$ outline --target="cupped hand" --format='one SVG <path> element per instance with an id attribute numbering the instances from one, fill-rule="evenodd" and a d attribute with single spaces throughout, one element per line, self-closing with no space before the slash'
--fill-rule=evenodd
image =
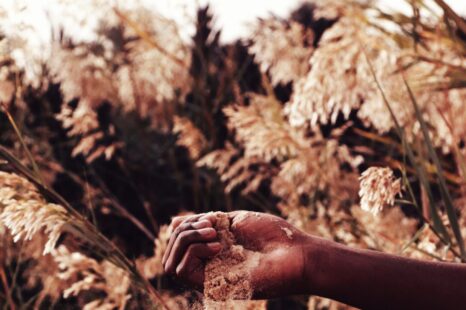
<path id="1" fill-rule="evenodd" d="M 259 257 L 258 263 L 251 267 L 251 283 L 254 290 L 254 296 L 258 298 L 273 297 L 279 295 L 301 293 L 305 279 L 305 254 L 302 249 L 309 241 L 310 236 L 300 231 L 281 218 L 268 214 L 244 211 L 236 211 L 228 213 L 231 225 L 230 229 L 236 239 L 236 243 L 242 245 L 245 249 L 256 252 Z M 198 288 L 202 288 L 204 277 L 204 268 L 206 261 L 221 252 L 221 246 L 217 238 L 217 234 L 214 228 L 216 217 L 214 213 L 202 214 L 175 218 L 172 223 L 174 230 L 170 238 L 168 246 L 163 259 L 164 268 L 166 273 L 173 274 Z"/>

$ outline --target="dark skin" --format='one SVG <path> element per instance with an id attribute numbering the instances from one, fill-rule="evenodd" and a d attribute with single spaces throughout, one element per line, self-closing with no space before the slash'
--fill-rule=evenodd
<path id="1" fill-rule="evenodd" d="M 272 298 L 295 294 L 313 294 L 337 300 L 356 307 L 367 309 L 466 309 L 466 264 L 421 261 L 378 252 L 351 248 L 301 232 L 284 220 L 273 215 L 242 211 L 230 212 L 231 230 L 237 242 L 246 248 L 260 253 L 260 264 L 251 270 L 251 280 L 255 298 Z M 164 269 L 168 274 L 173 274 L 201 290 L 204 277 L 204 266 L 206 261 L 218 253 L 221 249 L 214 226 L 215 218 L 211 213 L 175 218 L 172 223 L 174 230 L 163 258 Z"/>

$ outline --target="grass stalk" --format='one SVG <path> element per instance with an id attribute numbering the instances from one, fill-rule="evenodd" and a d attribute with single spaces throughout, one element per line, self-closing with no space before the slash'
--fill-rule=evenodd
<path id="1" fill-rule="evenodd" d="M 15 171 L 26 178 L 35 185 L 44 197 L 57 203 L 64 207 L 69 213 L 72 219 L 67 231 L 95 247 L 96 254 L 128 272 L 133 280 L 133 283 L 148 294 L 149 298 L 154 302 L 162 304 L 165 309 L 169 309 L 161 296 L 143 276 L 139 272 L 131 261 L 109 240 L 105 236 L 99 232 L 97 228 L 77 211 L 60 195 L 52 189 L 44 186 L 27 167 L 24 166 L 18 159 L 2 146 L 0 146 L 0 157 L 8 161 Z"/>
<path id="2" fill-rule="evenodd" d="M 371 74 L 372 75 L 377 87 L 380 92 L 384 103 L 388 110 L 395 125 L 396 132 L 403 143 L 404 152 L 407 156 L 411 164 L 416 169 L 416 174 L 427 194 L 429 202 L 429 207 L 433 223 L 433 226 L 439 234 L 443 236 L 443 240 L 447 240 L 450 245 L 450 237 L 445 226 L 441 220 L 438 208 L 436 205 L 432 191 L 429 182 L 427 173 L 423 164 L 419 164 L 416 159 L 414 152 L 410 145 L 406 142 L 406 138 L 403 129 L 399 123 L 380 83 L 377 77 L 373 66 L 362 44 L 360 44 L 361 49 L 369 66 Z"/>
<path id="3" fill-rule="evenodd" d="M 453 233 L 458 244 L 462 257 L 466 259 L 466 253 L 462 236 L 457 217 L 451 196 L 449 192 L 438 155 L 436 153 L 429 135 L 427 125 L 424 120 L 414 95 L 408 83 L 402 74 L 402 77 L 415 111 L 416 117 L 421 126 L 421 130 L 425 141 L 430 158 L 435 165 L 438 178 L 439 187 L 442 198 Z"/>
<path id="4" fill-rule="evenodd" d="M 1 105 L 15 133 L 19 140 L 21 145 L 23 148 L 36 176 L 40 182 L 40 183 L 44 185 L 45 184 L 42 177 L 39 169 L 37 164 L 32 155 L 32 154 L 29 149 L 18 126 L 15 121 L 5 104 L 1 103 Z"/>

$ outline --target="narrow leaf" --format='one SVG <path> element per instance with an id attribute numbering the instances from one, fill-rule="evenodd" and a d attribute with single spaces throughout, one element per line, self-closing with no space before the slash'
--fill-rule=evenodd
<path id="1" fill-rule="evenodd" d="M 461 255 L 466 259 L 466 254 L 464 246 L 464 242 L 462 237 L 460 228 L 458 223 L 458 219 L 455 211 L 452 199 L 447 186 L 445 178 L 443 174 L 441 165 L 440 160 L 436 153 L 430 138 L 427 126 L 423 118 L 416 100 L 408 84 L 403 75 L 403 81 L 406 87 L 411 101 L 415 110 L 417 120 L 418 120 L 421 126 L 421 130 L 428 150 L 430 159 L 434 162 L 439 182 L 439 186 L 441 195 L 444 202 L 450 224 L 460 249 Z"/>

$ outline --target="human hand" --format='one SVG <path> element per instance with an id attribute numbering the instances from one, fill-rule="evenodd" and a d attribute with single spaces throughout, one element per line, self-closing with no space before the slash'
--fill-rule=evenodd
<path id="1" fill-rule="evenodd" d="M 281 218 L 266 214 L 239 211 L 228 213 L 231 225 L 230 230 L 236 239 L 236 243 L 251 251 L 259 258 L 258 262 L 249 267 L 251 287 L 254 291 L 253 298 L 270 298 L 293 294 L 313 294 L 337 300 L 359 308 L 414 309 L 457 309 L 466 304 L 464 289 L 466 270 L 465 263 L 442 263 L 416 260 L 374 251 L 352 248 L 306 234 L 298 230 Z M 215 213 L 208 213 L 173 219 L 175 230 L 170 239 L 169 245 L 163 259 L 164 269 L 169 273 L 175 273 L 184 280 L 201 288 L 204 280 L 204 267 L 207 260 L 221 251 L 221 246 L 217 239 L 215 228 Z"/>
<path id="2" fill-rule="evenodd" d="M 259 263 L 250 269 L 251 279 L 251 284 L 254 290 L 254 297 L 272 297 L 277 295 L 303 293 L 305 277 L 304 273 L 305 257 L 302 249 L 309 241 L 310 236 L 300 231 L 281 218 L 272 215 L 254 212 L 237 211 L 228 213 L 231 225 L 230 229 L 236 239 L 236 243 L 241 245 L 246 249 L 256 252 L 259 257 Z M 179 277 L 200 288 L 204 279 L 204 268 L 206 260 L 216 255 L 221 249 L 214 227 L 216 218 L 213 212 L 199 215 L 175 218 L 172 223 L 174 231 L 170 239 L 168 247 L 163 259 L 164 268 L 167 273 L 174 273 Z"/>

